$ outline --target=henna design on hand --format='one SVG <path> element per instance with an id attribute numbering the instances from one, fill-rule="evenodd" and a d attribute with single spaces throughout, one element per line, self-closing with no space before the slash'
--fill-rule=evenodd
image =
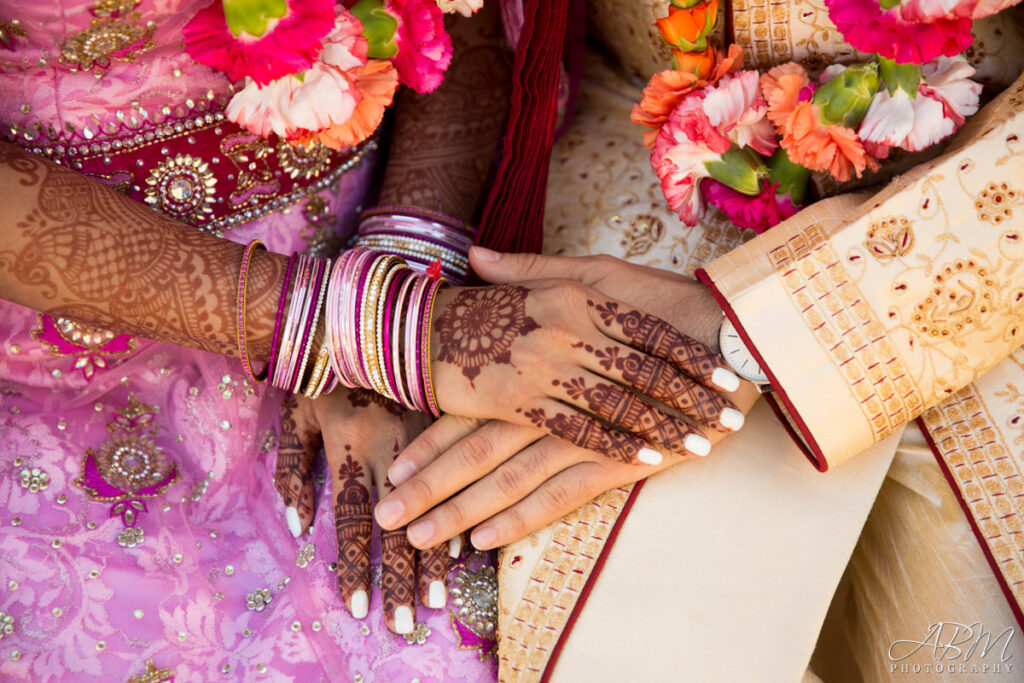
<path id="1" fill-rule="evenodd" d="M 312 473 L 312 463 L 315 451 L 320 443 L 319 433 L 305 432 L 299 428 L 295 416 L 298 404 L 295 396 L 288 396 L 283 403 L 283 409 L 277 459 L 274 478 L 275 487 L 281 496 L 286 507 L 295 507 L 301 520 L 310 521 L 313 517 L 314 511 L 313 488 L 311 481 Z"/>
<path id="2" fill-rule="evenodd" d="M 433 547 L 418 551 L 418 590 L 421 603 L 426 606 L 430 607 L 430 586 L 432 582 L 439 581 L 446 586 L 448 568 L 449 552 L 448 543 L 446 542 Z"/>
<path id="3" fill-rule="evenodd" d="M 651 355 L 666 359 L 703 383 L 711 383 L 713 372 L 717 369 L 728 369 L 723 359 L 702 343 L 684 336 L 663 320 L 657 317 L 634 310 L 620 312 L 618 303 L 612 302 L 597 304 L 588 300 L 588 307 L 595 307 L 603 324 L 607 327 L 617 324 L 633 346 Z"/>
<path id="4" fill-rule="evenodd" d="M 341 483 L 340 489 L 337 493 L 334 509 L 338 549 L 337 578 L 339 589 L 347 606 L 355 590 L 368 590 L 370 559 L 370 545 L 372 530 L 372 519 L 371 496 L 366 484 L 366 477 L 362 465 L 347 454 L 345 462 L 339 467 L 337 478 Z M 346 452 L 351 446 L 345 445 Z"/>
<path id="5" fill-rule="evenodd" d="M 435 323 L 440 339 L 438 360 L 460 367 L 464 376 L 472 383 L 483 367 L 492 364 L 511 364 L 511 346 L 516 339 L 540 328 L 539 324 L 526 314 L 526 299 L 530 290 L 520 285 L 503 285 L 461 290 L 453 301 L 441 314 Z"/>
<path id="6" fill-rule="evenodd" d="M 604 426 L 596 420 L 581 413 L 565 413 L 560 411 L 549 418 L 544 408 L 534 408 L 526 411 L 524 415 L 534 426 L 547 430 L 553 435 L 579 447 L 600 453 L 628 464 L 637 464 L 637 453 L 646 446 L 642 441 L 630 435 Z"/>
<path id="7" fill-rule="evenodd" d="M 614 384 L 600 382 L 588 385 L 584 378 L 580 377 L 560 383 L 569 398 L 585 402 L 591 413 L 612 424 L 641 435 L 653 443 L 662 445 L 674 452 L 681 454 L 687 452 L 683 441 L 694 431 L 689 425 L 646 404 L 634 394 Z"/>
<path id="8" fill-rule="evenodd" d="M 702 424 L 720 431 L 730 431 L 718 422 L 724 408 L 734 407 L 732 402 L 698 383 L 681 376 L 675 368 L 655 357 L 634 352 L 622 354 L 619 347 L 609 346 L 604 349 L 596 349 L 590 345 L 585 345 L 585 350 L 595 355 L 600 366 L 606 371 L 617 370 L 621 375 L 622 381 L 640 393 L 673 407 Z"/>
<path id="9" fill-rule="evenodd" d="M 347 395 L 348 399 L 353 407 L 367 407 L 372 404 L 385 409 L 391 414 L 404 420 L 405 415 L 407 411 L 398 403 L 372 391 L 361 388 L 355 388 L 348 391 Z"/>
<path id="10" fill-rule="evenodd" d="M 393 530 L 382 530 L 381 536 L 382 558 L 382 596 L 385 615 L 389 622 L 393 619 L 396 608 L 403 605 L 413 608 L 414 604 L 415 551 L 407 540 L 405 527 Z"/>

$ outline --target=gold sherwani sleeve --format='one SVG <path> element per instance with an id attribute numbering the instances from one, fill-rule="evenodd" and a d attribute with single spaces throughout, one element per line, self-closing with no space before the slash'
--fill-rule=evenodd
<path id="1" fill-rule="evenodd" d="M 699 275 L 714 290 L 721 304 L 769 375 L 779 401 L 821 470 L 842 462 L 890 434 L 976 379 L 1023 343 L 1024 324 L 1024 78 L 1019 78 L 967 124 L 943 155 L 911 170 L 874 196 L 848 195 L 824 200 L 707 265 Z"/>

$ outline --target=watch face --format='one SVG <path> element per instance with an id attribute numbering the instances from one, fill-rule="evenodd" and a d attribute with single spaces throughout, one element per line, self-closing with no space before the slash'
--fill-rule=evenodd
<path id="1" fill-rule="evenodd" d="M 745 380 L 759 384 L 768 383 L 768 378 L 745 344 L 730 320 L 725 319 L 722 325 L 719 342 L 722 355 L 734 372 Z"/>

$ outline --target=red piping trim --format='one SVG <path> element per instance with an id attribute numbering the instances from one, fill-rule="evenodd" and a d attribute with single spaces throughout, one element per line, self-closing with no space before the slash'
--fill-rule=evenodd
<path id="1" fill-rule="evenodd" d="M 737 330 L 749 350 L 767 375 L 777 397 L 781 401 L 803 439 L 794 439 L 801 451 L 820 472 L 828 471 L 829 465 L 813 435 L 771 369 L 766 363 L 730 305 L 702 267 L 695 272 L 697 278 L 710 289 L 714 297 Z M 781 420 L 789 433 L 794 436 L 793 430 L 788 421 L 780 416 Z M 772 405 L 778 414 L 778 406 Z"/>
<path id="2" fill-rule="evenodd" d="M 974 534 L 1009 604 L 1020 627 L 1024 630 L 1024 613 L 1016 600 L 1010 587 L 1001 571 L 973 515 L 967 502 L 964 498 L 948 465 L 942 456 L 936 444 L 924 423 L 923 418 L 919 417 L 916 421 L 935 457 L 943 474 L 947 480 L 963 510 Z"/>
<path id="3" fill-rule="evenodd" d="M 548 660 L 541 678 L 541 683 L 548 682 L 558 660 L 564 645 L 586 601 L 607 558 L 621 528 L 639 492 L 647 479 L 642 479 L 636 483 L 621 510 L 616 520 L 588 578 L 556 643 Z"/>

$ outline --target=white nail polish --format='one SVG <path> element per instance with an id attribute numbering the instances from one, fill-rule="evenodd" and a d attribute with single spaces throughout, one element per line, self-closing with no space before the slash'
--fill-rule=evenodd
<path id="1" fill-rule="evenodd" d="M 740 385 L 740 381 L 739 377 L 730 371 L 722 368 L 718 368 L 713 371 L 711 382 L 726 392 L 732 392 L 737 390 Z"/>
<path id="2" fill-rule="evenodd" d="M 742 412 L 733 408 L 724 408 L 720 416 L 719 421 L 721 425 L 733 431 L 739 430 L 743 425 L 745 421 L 745 418 Z"/>
<path id="3" fill-rule="evenodd" d="M 447 598 L 445 585 L 441 581 L 435 580 L 430 583 L 428 595 L 428 606 L 434 609 L 439 609 L 445 606 Z"/>
<path id="4" fill-rule="evenodd" d="M 711 443 L 704 437 L 698 434 L 689 434 L 684 441 L 684 448 L 694 455 L 702 457 L 706 456 L 710 453 L 711 447 Z"/>
<path id="5" fill-rule="evenodd" d="M 294 537 L 297 538 L 302 534 L 302 525 L 297 510 L 293 505 L 286 508 L 286 522 L 289 530 Z"/>
<path id="6" fill-rule="evenodd" d="M 638 461 L 645 464 L 656 465 L 661 464 L 663 457 L 658 451 L 648 448 L 643 448 L 637 453 L 636 457 Z"/>
<path id="7" fill-rule="evenodd" d="M 407 606 L 402 605 L 396 608 L 394 614 L 394 625 L 395 631 L 399 634 L 411 633 L 414 629 L 413 611 Z"/>
<path id="8" fill-rule="evenodd" d="M 362 619 L 366 617 L 368 613 L 368 596 L 365 590 L 357 590 L 352 595 L 350 601 L 350 610 L 353 617 L 357 619 Z"/>
<path id="9" fill-rule="evenodd" d="M 450 558 L 458 558 L 461 553 L 463 542 L 462 535 L 460 534 L 448 541 L 448 552 Z"/>

